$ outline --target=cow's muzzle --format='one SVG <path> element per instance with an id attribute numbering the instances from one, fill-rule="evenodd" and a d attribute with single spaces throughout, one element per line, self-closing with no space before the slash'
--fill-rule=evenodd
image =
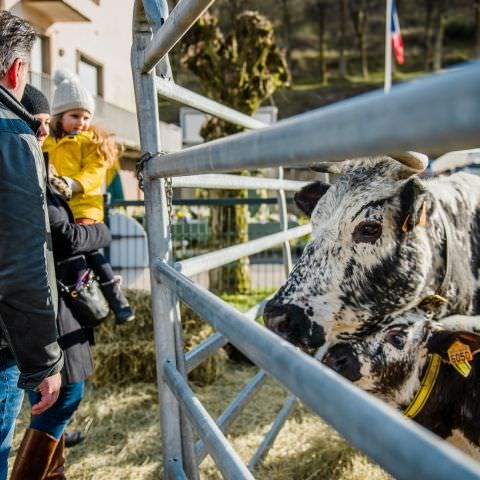
<path id="1" fill-rule="evenodd" d="M 311 321 L 305 314 L 303 309 L 293 304 L 280 304 L 270 301 L 265 307 L 263 316 L 267 327 L 275 333 L 297 346 L 310 353 L 315 353 L 315 350 L 325 343 L 325 335 L 323 327 Z"/>
<path id="2" fill-rule="evenodd" d="M 347 344 L 338 344 L 331 347 L 326 353 L 322 361 L 326 365 L 344 377 L 354 382 L 361 378 L 360 371 L 360 364 L 351 346 Z"/>

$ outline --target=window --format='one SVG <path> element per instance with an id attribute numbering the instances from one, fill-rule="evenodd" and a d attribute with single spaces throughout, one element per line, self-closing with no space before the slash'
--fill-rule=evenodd
<path id="1" fill-rule="evenodd" d="M 30 66 L 30 70 L 34 73 L 39 74 L 48 73 L 49 69 L 49 54 L 48 56 L 49 49 L 48 38 L 37 35 L 37 39 L 33 46 L 31 54 Z"/>
<path id="2" fill-rule="evenodd" d="M 89 58 L 79 53 L 78 62 L 78 74 L 80 78 L 82 83 L 92 95 L 97 96 L 103 96 L 103 70 L 102 66 L 89 59 Z"/>
<path id="3" fill-rule="evenodd" d="M 43 37 L 37 34 L 37 39 L 34 45 L 30 56 L 29 73 L 29 83 L 40 90 L 46 95 L 48 99 L 51 99 L 51 81 L 47 75 L 50 69 L 49 46 L 49 41 L 48 37 Z"/>

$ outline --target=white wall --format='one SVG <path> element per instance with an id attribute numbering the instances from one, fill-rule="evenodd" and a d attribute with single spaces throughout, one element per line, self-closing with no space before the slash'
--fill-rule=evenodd
<path id="1" fill-rule="evenodd" d="M 133 0 L 102 0 L 91 22 L 79 23 L 56 23 L 46 31 L 51 43 L 51 60 L 52 74 L 58 67 L 67 67 L 77 72 L 77 54 L 81 53 L 97 63 L 103 65 L 103 98 L 108 102 L 131 111 L 135 111 L 134 93 L 130 67 L 131 29 L 133 6 Z M 64 49 L 64 56 L 60 55 L 60 49 Z"/>
<path id="2" fill-rule="evenodd" d="M 74 5 L 78 3 L 80 11 L 88 17 L 91 21 L 69 22 L 57 22 L 52 24 L 48 7 L 42 5 L 43 1 L 32 7 L 33 3 L 15 0 L 4 0 L 4 8 L 30 21 L 39 34 L 49 37 L 50 41 L 50 75 L 54 73 L 57 68 L 65 67 L 77 73 L 77 62 L 79 52 L 95 62 L 103 66 L 103 94 L 104 100 L 118 106 L 131 111 L 135 110 L 134 94 L 130 66 L 131 30 L 133 7 L 134 0 L 101 0 L 99 7 L 90 0 L 69 0 L 65 2 Z"/>

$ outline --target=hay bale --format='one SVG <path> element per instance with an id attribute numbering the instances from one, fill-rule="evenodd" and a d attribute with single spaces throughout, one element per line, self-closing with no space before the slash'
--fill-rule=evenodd
<path id="1" fill-rule="evenodd" d="M 155 349 L 153 341 L 137 340 L 133 342 L 121 341 L 97 344 L 94 351 L 95 370 L 92 380 L 95 385 L 118 385 L 135 383 L 140 382 L 156 382 L 156 374 Z"/>
<path id="2" fill-rule="evenodd" d="M 96 330 L 96 344 L 94 351 L 95 372 L 93 378 L 93 382 L 98 385 L 126 384 L 140 382 L 156 382 L 156 372 L 155 349 L 153 337 L 153 321 L 151 312 L 150 293 L 136 290 L 127 291 L 126 294 L 129 301 L 136 311 L 136 320 L 132 322 L 119 326 L 115 324 L 112 316 Z M 189 351 L 214 333 L 214 329 L 186 307 L 182 305 L 181 310 L 182 326 L 185 349 Z M 200 385 L 207 385 L 215 381 L 223 370 L 226 360 L 225 352 L 221 349 L 189 374 L 189 379 Z"/>

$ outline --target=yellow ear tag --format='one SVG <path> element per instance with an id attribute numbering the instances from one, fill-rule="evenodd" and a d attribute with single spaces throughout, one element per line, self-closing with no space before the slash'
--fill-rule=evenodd
<path id="1" fill-rule="evenodd" d="M 462 376 L 466 377 L 470 374 L 472 367 L 468 362 L 473 361 L 473 356 L 469 346 L 465 344 L 458 340 L 455 340 L 449 348 L 448 353 L 449 360 L 452 365 Z"/>

